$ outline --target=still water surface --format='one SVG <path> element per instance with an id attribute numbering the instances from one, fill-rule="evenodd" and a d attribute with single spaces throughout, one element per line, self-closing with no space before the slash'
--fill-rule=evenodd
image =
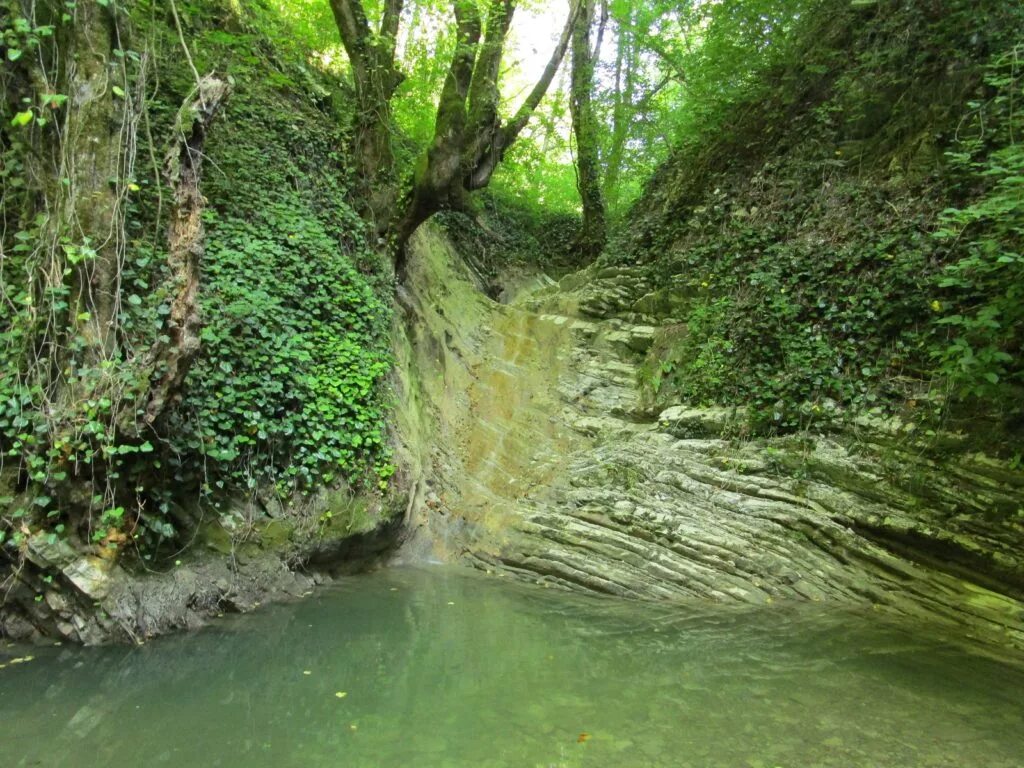
<path id="1" fill-rule="evenodd" d="M 353 579 L 300 603 L 227 619 L 198 634 L 168 638 L 134 649 L 34 649 L 35 660 L 0 669 L 0 765 L 63 768 L 243 768 L 530 768 L 537 766 L 756 768 L 873 767 L 1019 768 L 1024 765 L 1024 670 L 943 643 L 930 628 L 884 623 L 877 615 L 838 612 L 813 605 L 752 608 L 658 606 L 568 595 L 443 568 L 394 570 Z"/>

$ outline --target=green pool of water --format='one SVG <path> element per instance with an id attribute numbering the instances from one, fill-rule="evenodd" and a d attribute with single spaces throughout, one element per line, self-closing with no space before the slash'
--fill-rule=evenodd
<path id="1" fill-rule="evenodd" d="M 670 607 L 575 596 L 491 577 L 440 568 L 389 571 L 350 580 L 300 603 L 228 620 L 197 634 L 167 638 L 139 648 L 83 649 L 64 647 L 33 650 L 34 660 L 0 669 L 0 766 L 236 768 L 471 767 L 595 766 L 764 768 L 948 766 L 954 768 L 1024 766 L 1024 670 L 941 641 L 930 627 L 883 622 L 877 615 L 839 612 L 818 606 Z"/>

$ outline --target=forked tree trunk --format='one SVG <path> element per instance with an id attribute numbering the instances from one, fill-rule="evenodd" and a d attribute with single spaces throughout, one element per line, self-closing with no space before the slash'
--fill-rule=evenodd
<path id="1" fill-rule="evenodd" d="M 354 150 L 361 187 L 359 197 L 364 203 L 363 215 L 382 236 L 390 226 L 398 196 L 398 185 L 392 141 L 392 116 L 391 99 L 404 78 L 395 61 L 395 51 L 404 0 L 385 0 L 379 27 L 373 31 L 361 2 L 357 0 L 329 0 L 337 27 L 350 60 L 357 110 L 354 122 Z"/>
<path id="2" fill-rule="evenodd" d="M 606 202 L 613 210 L 621 196 L 620 178 L 625 160 L 626 141 L 629 134 L 629 121 L 631 116 L 636 87 L 636 73 L 637 67 L 635 37 L 633 30 L 633 7 L 631 2 L 627 7 L 626 22 L 618 25 L 615 84 L 615 92 L 613 104 L 611 142 L 607 157 L 603 187 Z"/>

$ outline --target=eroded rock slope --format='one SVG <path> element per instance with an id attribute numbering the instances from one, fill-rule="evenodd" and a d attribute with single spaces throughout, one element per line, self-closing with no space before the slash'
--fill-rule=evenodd
<path id="1" fill-rule="evenodd" d="M 409 333 L 399 354 L 405 407 L 400 427 L 407 440 L 407 463 L 418 468 L 416 503 L 410 505 L 410 522 L 416 530 L 404 556 L 465 560 L 478 566 L 577 589 L 645 599 L 703 599 L 760 603 L 791 600 L 826 601 L 928 617 L 975 637 L 1024 648 L 1024 564 L 1020 552 L 1024 474 L 992 458 L 963 451 L 954 435 L 920 441 L 906 424 L 863 418 L 827 433 L 768 438 L 739 437 L 739 417 L 731 411 L 646 407 L 637 388 L 637 371 L 655 335 L 672 322 L 670 294 L 630 269 L 586 270 L 556 283 L 540 276 L 507 305 L 488 301 L 439 231 L 429 228 L 419 236 L 413 276 L 402 299 Z"/>

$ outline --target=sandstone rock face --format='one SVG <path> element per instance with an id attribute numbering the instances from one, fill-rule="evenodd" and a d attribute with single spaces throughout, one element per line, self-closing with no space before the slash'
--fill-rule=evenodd
<path id="1" fill-rule="evenodd" d="M 399 354 L 407 405 L 400 427 L 406 438 L 406 459 L 416 466 L 426 501 L 409 512 L 415 534 L 404 556 L 455 559 L 570 588 L 644 599 L 738 601 L 761 604 L 787 600 L 824 601 L 916 616 L 979 639 L 1024 648 L 1024 517 L 1024 474 L 992 459 L 954 449 L 928 450 L 901 426 L 879 419 L 863 419 L 840 432 L 742 440 L 731 427 L 743 418 L 735 409 L 695 409 L 684 404 L 654 411 L 640 400 L 636 373 L 659 319 L 636 313 L 637 301 L 655 290 L 648 280 L 625 269 L 573 274 L 556 285 L 531 289 L 501 306 L 482 299 L 437 231 L 421 233 L 405 308 L 411 331 Z"/>

